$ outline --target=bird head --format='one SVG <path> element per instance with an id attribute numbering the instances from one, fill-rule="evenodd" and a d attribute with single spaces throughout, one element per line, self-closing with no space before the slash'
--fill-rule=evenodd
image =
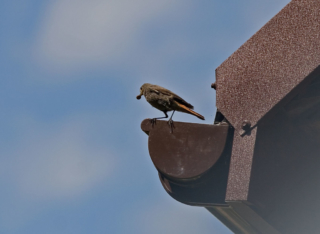
<path id="1" fill-rule="evenodd" d="M 138 100 L 141 99 L 142 94 L 143 96 L 145 89 L 151 84 L 146 83 L 144 84 L 140 87 L 140 94 L 136 97 Z"/>

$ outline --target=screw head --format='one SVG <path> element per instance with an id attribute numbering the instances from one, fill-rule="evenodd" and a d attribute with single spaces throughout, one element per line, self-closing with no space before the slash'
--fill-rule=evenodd
<path id="1" fill-rule="evenodd" d="M 251 127 L 251 122 L 247 120 L 246 120 L 244 121 L 243 121 L 242 125 L 242 129 L 246 130 L 247 129 Z"/>

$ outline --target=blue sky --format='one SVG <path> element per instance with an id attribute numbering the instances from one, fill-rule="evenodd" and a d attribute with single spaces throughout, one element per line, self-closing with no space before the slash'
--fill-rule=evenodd
<path id="1" fill-rule="evenodd" d="M 225 234 L 232 233 L 204 208 L 190 207 L 179 203 L 166 194 L 159 181 L 147 151 L 147 136 L 140 130 L 140 123 L 145 118 L 162 116 L 161 112 L 151 107 L 144 99 L 136 100 L 141 85 L 146 82 L 161 85 L 175 92 L 195 106 L 195 110 L 206 117 L 205 123 L 213 123 L 215 111 L 215 92 L 209 87 L 215 79 L 214 70 L 219 65 L 290 1 L 287 0 L 135 0 L 1 0 L 0 5 L 0 68 L 1 72 L 0 87 L 1 124 L 0 139 L 0 233 L 15 234 L 29 233 L 38 234 L 126 233 L 141 234 L 182 233 Z M 173 120 L 202 123 L 192 116 L 176 113 Z"/>

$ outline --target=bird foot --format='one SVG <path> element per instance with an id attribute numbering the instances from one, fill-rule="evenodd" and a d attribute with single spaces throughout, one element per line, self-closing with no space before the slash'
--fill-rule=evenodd
<path id="1" fill-rule="evenodd" d="M 171 119 L 167 122 L 170 127 L 170 133 L 173 133 L 173 130 L 175 127 L 172 119 Z"/>
<path id="2" fill-rule="evenodd" d="M 156 123 L 156 118 L 152 118 L 154 119 L 150 119 L 150 121 L 153 128 Z"/>

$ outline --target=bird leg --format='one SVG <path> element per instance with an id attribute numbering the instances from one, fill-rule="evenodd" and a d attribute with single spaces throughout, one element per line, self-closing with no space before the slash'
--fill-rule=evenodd
<path id="1" fill-rule="evenodd" d="M 168 121 L 168 125 L 169 125 L 171 130 L 170 133 L 173 133 L 173 128 L 175 128 L 174 125 L 172 118 L 175 111 L 174 109 L 173 112 L 169 120 Z"/>
<path id="2" fill-rule="evenodd" d="M 152 127 L 156 124 L 156 120 L 159 119 L 168 118 L 167 112 L 164 112 L 165 116 L 166 117 L 160 117 L 151 119 L 150 121 L 152 125 Z"/>

